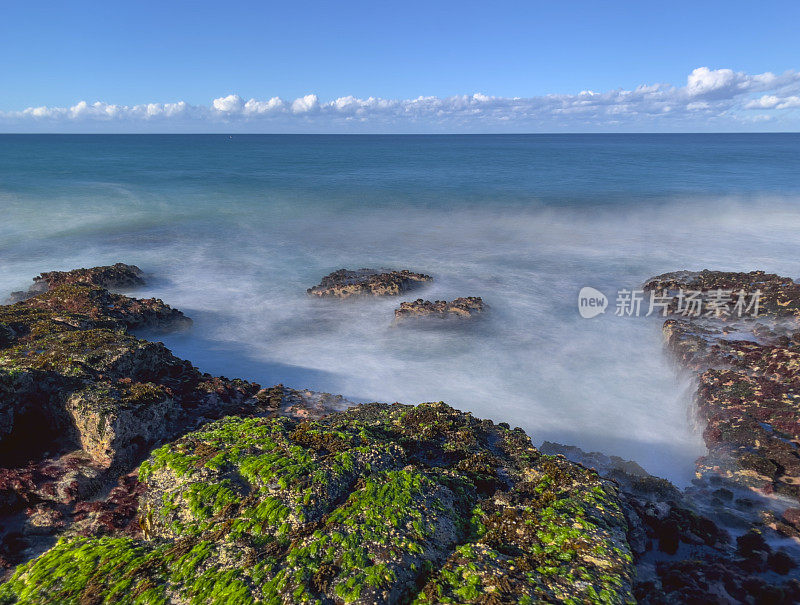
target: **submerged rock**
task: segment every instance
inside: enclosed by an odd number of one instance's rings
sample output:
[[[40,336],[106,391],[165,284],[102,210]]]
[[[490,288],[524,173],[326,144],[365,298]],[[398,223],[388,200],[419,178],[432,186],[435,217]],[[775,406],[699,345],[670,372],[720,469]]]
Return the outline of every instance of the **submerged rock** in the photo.
[[[312,422],[286,418],[227,418],[205,426],[155,451],[141,467],[139,477],[144,486],[139,502],[140,536],[63,539],[44,555],[22,567],[0,589],[0,601],[25,597],[38,603],[58,603],[66,599],[132,603],[136,597],[149,602],[396,603],[485,603],[564,601],[622,603],[631,600],[631,555],[625,537],[626,526],[615,487],[577,464],[538,453],[522,430],[510,430],[437,403],[416,406],[368,404]]]
[[[357,270],[340,269],[322,278],[321,283],[307,290],[308,294],[321,297],[327,297],[348,298],[354,296],[395,296],[419,287],[432,280],[430,276],[405,270],[400,271],[369,269],[364,268]]]
[[[411,302],[402,302],[399,308],[395,310],[395,322],[399,324],[412,319],[471,319],[483,314],[487,307],[480,296],[457,298],[450,302],[446,301],[438,301],[433,302],[421,299]]]

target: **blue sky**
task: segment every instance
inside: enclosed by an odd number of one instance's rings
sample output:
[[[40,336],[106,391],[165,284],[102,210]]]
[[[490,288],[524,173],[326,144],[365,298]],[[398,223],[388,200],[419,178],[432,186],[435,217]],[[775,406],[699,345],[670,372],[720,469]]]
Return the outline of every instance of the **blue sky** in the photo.
[[[788,2],[469,2],[227,2],[161,2],[112,3],[69,2],[30,6],[20,2],[4,6],[0,29],[0,131],[441,131],[800,130],[797,79],[790,76],[800,69],[800,2]],[[691,73],[705,67],[718,88],[693,95],[682,94]],[[658,99],[611,98],[614,92],[661,85]],[[607,95],[587,103],[582,90]],[[748,83],[746,79],[769,73],[776,77]],[[425,105],[408,103],[420,97],[435,97]],[[231,103],[213,103],[235,94]]]

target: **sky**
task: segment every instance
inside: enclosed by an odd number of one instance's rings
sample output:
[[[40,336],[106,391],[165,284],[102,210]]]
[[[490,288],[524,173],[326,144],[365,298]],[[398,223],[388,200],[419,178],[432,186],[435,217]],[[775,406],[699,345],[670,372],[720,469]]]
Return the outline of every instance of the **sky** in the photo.
[[[338,2],[163,2],[4,2],[0,27],[0,132],[571,132],[800,131],[800,2],[681,1],[549,2],[472,1]]]

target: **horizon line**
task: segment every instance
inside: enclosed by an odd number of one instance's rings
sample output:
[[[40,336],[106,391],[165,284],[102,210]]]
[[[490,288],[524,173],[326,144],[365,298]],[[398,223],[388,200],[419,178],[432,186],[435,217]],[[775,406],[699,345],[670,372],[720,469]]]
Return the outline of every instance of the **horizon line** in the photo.
[[[768,134],[772,135],[795,134],[800,134],[800,130],[794,131],[678,131],[674,132],[652,131],[564,131],[542,132],[381,132],[368,133],[337,132],[246,132],[224,131],[192,132],[137,132],[131,131],[107,132],[0,132],[0,136],[146,136],[237,136],[349,136],[358,137],[381,136],[543,136],[566,135],[751,135]]]

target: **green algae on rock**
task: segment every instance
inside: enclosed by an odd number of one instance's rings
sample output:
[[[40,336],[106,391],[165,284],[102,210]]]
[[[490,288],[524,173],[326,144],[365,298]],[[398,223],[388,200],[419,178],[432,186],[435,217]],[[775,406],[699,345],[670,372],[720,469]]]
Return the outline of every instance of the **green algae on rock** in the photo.
[[[315,421],[299,421],[287,418],[223,418],[154,451],[140,468],[140,480],[147,486],[139,501],[142,538],[66,538],[44,555],[20,568],[0,590],[0,603],[28,602],[51,603],[110,602],[129,603],[441,603],[570,602],[621,603],[631,601],[632,557],[625,538],[626,526],[615,487],[588,470],[563,459],[539,454],[524,433],[461,413],[440,402],[416,406],[368,404]]]

